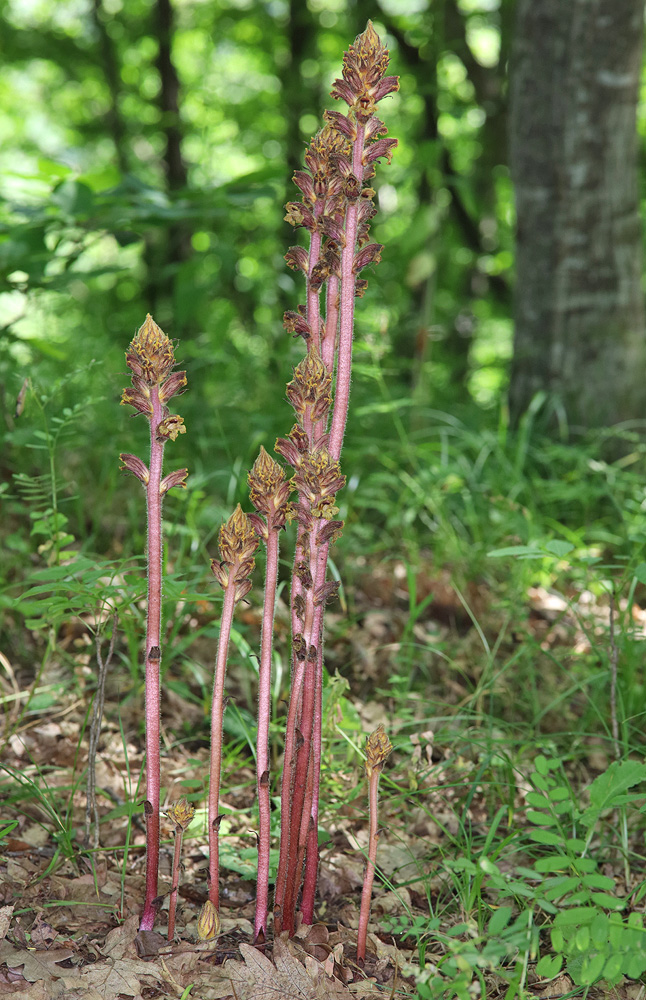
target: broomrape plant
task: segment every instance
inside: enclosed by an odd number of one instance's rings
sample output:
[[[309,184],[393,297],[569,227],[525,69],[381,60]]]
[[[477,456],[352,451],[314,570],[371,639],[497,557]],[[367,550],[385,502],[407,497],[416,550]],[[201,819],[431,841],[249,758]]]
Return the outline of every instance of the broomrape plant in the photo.
[[[269,902],[270,806],[269,739],[272,648],[280,533],[289,520],[297,525],[290,597],[291,627],[291,685],[285,732],[285,756],[281,792],[280,845],[273,911],[274,933],[294,933],[299,903],[303,923],[312,924],[318,871],[318,826],[321,753],[324,608],[338,587],[326,579],[329,548],[343,530],[335,497],[346,481],[339,464],[348,412],[352,361],[355,301],[368,288],[361,271],[379,262],[383,246],[369,241],[370,221],[376,213],[372,180],[378,160],[390,160],[398,140],[386,137],[386,127],[376,114],[378,102],[398,89],[398,77],[385,75],[390,57],[370,22],[344,55],[342,77],[334,82],[331,96],[346,103],[348,112],[325,111],[323,127],[313,138],[305,154],[305,167],[293,176],[302,198],[286,205],[286,222],[308,232],[308,247],[292,246],[286,255],[287,264],[305,278],[305,303],[284,313],[285,330],[304,341],[305,354],[287,387],[287,398],[294,411],[294,423],[287,436],[276,441],[275,451],[293,470],[289,479],[281,465],[262,448],[248,478],[253,514],[245,514],[239,506],[219,532],[219,555],[211,567],[224,592],[212,701],[210,782],[208,812],[209,860],[209,898],[200,915],[200,938],[211,941],[218,933],[219,879],[218,830],[225,673],[234,608],[250,591],[256,546],[262,541],[267,554],[259,675],[257,751],[257,787],[259,818],[255,940],[260,943],[267,939]],[[133,456],[121,456],[124,465],[147,485],[149,527],[149,613],[146,668],[147,726],[147,887],[142,929],[152,928],[157,881],[159,829],[159,625],[161,570],[160,497],[172,485],[184,485],[186,470],[160,481],[163,442],[184,430],[179,417],[168,417],[163,404],[186,384],[185,373],[169,374],[174,364],[169,339],[153,349],[155,364],[143,365],[144,348],[135,337],[128,356],[134,386],[123,397],[151,420],[151,470]],[[164,336],[149,317],[137,336],[146,344]],[[365,896],[369,905],[377,837],[372,834]],[[382,765],[376,765],[370,785],[376,817],[376,780]]]
[[[174,345],[148,314],[146,319],[131,343],[126,354],[126,363],[132,374],[130,387],[123,391],[121,401],[147,417],[150,424],[150,457],[149,466],[133,454],[120,454],[122,470],[131,472],[145,486],[148,524],[147,543],[147,621],[145,655],[146,773],[146,896],[139,930],[149,931],[153,928],[157,906],[160,823],[160,679],[161,645],[162,547],[161,515],[163,495],[174,487],[183,487],[189,471],[181,469],[162,478],[163,453],[166,442],[175,438],[186,430],[181,416],[170,414],[167,404],[172,397],[185,391],[187,373],[175,371]]]

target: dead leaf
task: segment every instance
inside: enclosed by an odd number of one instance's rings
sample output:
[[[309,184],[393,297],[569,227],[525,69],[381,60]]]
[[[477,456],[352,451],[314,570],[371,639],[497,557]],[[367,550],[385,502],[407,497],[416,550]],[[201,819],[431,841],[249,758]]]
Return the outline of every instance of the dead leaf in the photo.
[[[101,950],[103,954],[114,959],[118,959],[123,958],[127,955],[133,958],[136,956],[134,941],[138,929],[139,921],[139,916],[131,916],[121,926],[117,927],[110,931]]]
[[[239,1000],[325,1000],[329,997],[349,996],[348,991],[341,983],[326,976],[324,967],[312,957],[307,955],[307,970],[296,956],[287,942],[278,939],[274,946],[275,965],[263,954],[251,946],[243,943],[239,946],[244,962],[229,959],[220,970],[221,987],[211,994],[214,999],[235,996]]]
[[[167,945],[167,940],[162,934],[154,930],[148,931],[138,931],[134,941],[137,954],[140,958],[148,958],[156,956],[163,947]]]
[[[86,966],[82,971],[81,976],[82,984],[86,989],[90,988],[97,991],[102,1000],[112,1000],[121,995],[128,997],[141,998],[141,985],[155,985],[162,981],[161,972],[152,964],[137,960],[121,959],[113,962],[109,961],[95,966]]]
[[[10,923],[12,914],[14,909],[14,905],[0,906],[0,940],[3,940],[6,936]]]
[[[48,981],[53,977],[61,978],[66,970],[61,969],[58,963],[65,961],[74,954],[73,949],[59,948],[36,952],[25,949],[15,949],[6,939],[0,942],[0,965],[6,964],[9,969],[14,970],[19,969],[25,979],[32,983],[42,980]]]

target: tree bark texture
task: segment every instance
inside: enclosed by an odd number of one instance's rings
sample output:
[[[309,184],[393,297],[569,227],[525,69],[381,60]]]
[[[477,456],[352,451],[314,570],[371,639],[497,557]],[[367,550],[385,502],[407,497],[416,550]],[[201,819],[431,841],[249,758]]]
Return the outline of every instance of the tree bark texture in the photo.
[[[510,391],[511,416],[517,420],[540,390],[564,408],[570,425],[586,427],[604,426],[628,419],[646,417],[646,347],[641,276],[641,225],[638,194],[636,113],[642,61],[645,0],[519,0],[511,67],[510,158],[517,208],[517,276],[514,353]]]

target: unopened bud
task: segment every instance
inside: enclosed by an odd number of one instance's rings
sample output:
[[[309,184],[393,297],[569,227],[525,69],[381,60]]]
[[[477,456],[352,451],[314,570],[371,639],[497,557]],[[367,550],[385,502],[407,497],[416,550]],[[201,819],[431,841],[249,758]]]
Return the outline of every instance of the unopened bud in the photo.
[[[202,907],[198,919],[197,927],[199,940],[204,942],[213,941],[217,938],[220,930],[220,920],[218,912],[211,900],[207,900]]]

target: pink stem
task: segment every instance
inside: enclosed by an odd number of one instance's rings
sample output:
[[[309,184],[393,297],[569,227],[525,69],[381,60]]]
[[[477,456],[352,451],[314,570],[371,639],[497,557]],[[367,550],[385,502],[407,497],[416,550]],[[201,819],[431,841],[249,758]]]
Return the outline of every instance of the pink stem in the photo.
[[[369,837],[368,858],[363,882],[357,944],[357,961],[365,961],[367,931],[371,905],[371,899],[376,860],[378,835],[378,816],[377,812],[378,794],[378,786],[380,771],[375,767],[369,779]]]
[[[322,674],[323,664],[322,641],[319,641],[316,669],[316,697],[315,701],[312,761],[313,772],[312,793],[310,808],[310,819],[307,833],[306,860],[301,907],[303,922],[308,925],[312,925],[314,921],[314,906],[319,864],[318,833],[319,794],[322,742]]]
[[[309,261],[307,284],[307,319],[311,330],[312,342],[320,352],[321,345],[320,340],[320,292],[312,289],[310,280],[313,269],[319,258],[321,245],[321,232],[315,231],[311,236],[310,242]],[[315,208],[315,215],[319,216],[324,208],[319,201]]]
[[[167,938],[169,942],[173,940],[175,931],[175,924],[177,900],[180,872],[181,849],[183,836],[183,831],[181,827],[177,826],[175,830],[174,856],[173,863],[172,884],[169,902],[168,929]]]
[[[257,736],[257,789],[259,808],[258,865],[255,923],[255,940],[267,939],[269,887],[270,833],[269,737],[271,703],[271,679],[273,635],[276,590],[278,570],[279,532],[268,524],[267,554],[259,679],[258,727]]]
[[[150,390],[153,413],[150,419],[150,456],[149,479],[146,487],[148,531],[148,577],[145,685],[146,742],[146,797],[145,806],[146,828],[146,884],[144,908],[140,923],[140,930],[153,930],[157,909],[160,825],[160,696],[162,553],[161,511],[162,506],[160,489],[164,444],[157,440],[157,428],[163,417],[163,406],[159,399],[159,387],[153,386]]]
[[[329,372],[333,371],[339,313],[339,277],[334,273],[328,279],[326,295],[326,313],[324,333],[321,348],[321,354],[322,360]]]
[[[302,820],[305,812],[309,818],[309,810],[305,808],[307,796],[308,782],[311,769],[312,726],[313,720],[315,685],[315,662],[308,660],[306,666],[303,689],[300,728],[302,743],[297,752],[293,779],[290,783],[292,788],[290,804],[289,855],[285,901],[282,916],[283,929],[291,935],[295,932],[295,911],[298,892],[300,888],[303,856],[300,847],[300,835]]]
[[[210,782],[208,808],[209,863],[209,899],[219,910],[219,799],[220,791],[225,675],[230,635],[234,611],[236,584],[232,573],[231,581],[225,589],[216,661],[212,705],[211,728]]]
[[[329,451],[333,458],[338,461],[340,456],[347,418],[350,391],[353,337],[355,296],[355,276],[353,268],[358,232],[358,202],[348,204],[345,229],[346,241],[341,256],[341,287],[340,322],[335,400],[331,425]],[[360,182],[363,178],[362,158],[365,141],[365,126],[357,123],[357,135],[353,145],[353,172]]]
[[[287,872],[291,858],[290,832],[291,809],[294,773],[296,758],[296,739],[297,719],[301,705],[306,664],[306,660],[299,660],[294,656],[294,667],[292,672],[291,689],[285,732],[285,745],[281,793],[281,826],[279,860],[276,881],[274,908],[274,935],[280,934],[283,928],[283,915],[287,885]]]

